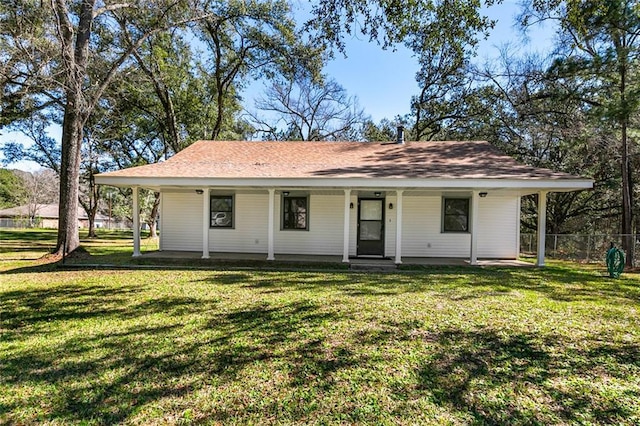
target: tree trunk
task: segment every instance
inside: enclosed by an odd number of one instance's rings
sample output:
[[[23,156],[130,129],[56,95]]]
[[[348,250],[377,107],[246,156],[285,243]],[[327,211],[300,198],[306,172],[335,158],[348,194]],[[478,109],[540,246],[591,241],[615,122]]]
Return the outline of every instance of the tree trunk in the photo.
[[[98,238],[95,230],[95,219],[97,212],[99,200],[99,191],[98,187],[95,182],[95,177],[93,166],[90,171],[89,180],[89,202],[88,209],[85,209],[88,217],[89,225],[88,238]]]
[[[153,238],[157,237],[157,218],[160,202],[160,193],[156,192],[154,194],[154,201],[149,218],[147,222],[149,226],[150,230],[150,238]]]
[[[80,6],[79,19],[77,25],[77,32],[74,31],[74,24],[69,18],[68,3],[64,0],[55,0],[53,4],[56,18],[56,24],[60,38],[64,67],[66,88],[65,92],[66,98],[63,122],[60,179],[59,223],[57,244],[55,254],[64,255],[73,251],[79,247],[78,214],[79,178],[82,142],[83,138],[83,125],[89,113],[83,93],[84,83],[87,78],[86,68],[89,50],[89,41],[91,33],[95,0],[83,0]]]
[[[64,255],[77,249],[80,245],[78,227],[78,209],[80,157],[82,138],[82,125],[74,104],[74,96],[68,96],[67,103],[65,110],[63,126],[61,159],[60,182],[59,221],[58,236],[56,254]]]
[[[627,132],[626,123],[623,123],[622,134],[622,162],[621,166],[622,176],[622,220],[621,233],[623,234],[622,243],[622,247],[626,254],[626,267],[633,267],[634,263],[634,247],[632,203],[631,171],[629,162]]]
[[[633,223],[633,195],[631,171],[629,154],[628,135],[629,113],[626,97],[627,59],[624,54],[619,53],[619,66],[620,83],[619,88],[621,99],[622,113],[623,115],[619,121],[621,128],[621,149],[622,153],[621,158],[622,196],[622,224],[621,228],[623,249],[626,254],[626,267],[633,267],[634,263],[634,248]],[[618,47],[619,52],[623,49]]]

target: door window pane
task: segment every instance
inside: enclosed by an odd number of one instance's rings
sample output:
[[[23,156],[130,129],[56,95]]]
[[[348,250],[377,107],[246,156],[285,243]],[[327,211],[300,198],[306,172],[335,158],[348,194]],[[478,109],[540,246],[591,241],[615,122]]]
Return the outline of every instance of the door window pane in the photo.
[[[369,222],[360,222],[360,240],[367,241],[377,241],[381,240],[382,236],[382,225],[380,221],[373,221]]]
[[[382,200],[361,200],[360,213],[360,220],[382,220]]]

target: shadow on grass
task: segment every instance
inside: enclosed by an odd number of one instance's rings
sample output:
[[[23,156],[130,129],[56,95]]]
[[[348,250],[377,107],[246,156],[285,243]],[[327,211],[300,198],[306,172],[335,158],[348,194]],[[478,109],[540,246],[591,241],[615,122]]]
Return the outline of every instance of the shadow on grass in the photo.
[[[19,388],[33,386],[58,390],[50,395],[46,404],[50,409],[38,420],[67,423],[90,420],[99,424],[119,423],[128,419],[145,406],[166,398],[184,398],[203,385],[202,378],[219,384],[240,380],[240,371],[257,362],[282,359],[296,371],[316,374],[327,374],[347,364],[347,357],[326,361],[318,349],[321,341],[299,341],[295,337],[301,327],[313,327],[336,318],[331,313],[323,312],[314,303],[294,302],[278,306],[258,304],[222,312],[216,308],[217,300],[173,296],[133,302],[129,300],[143,288],[136,286],[114,289],[98,286],[81,287],[67,286],[49,290],[15,291],[5,293],[0,308],[3,313],[0,323],[3,333],[3,342],[12,344],[14,349],[4,353],[0,379],[5,384]],[[0,406],[0,421],[20,421],[11,413],[27,404],[38,406],[37,396],[33,399]],[[38,345],[31,344],[16,350],[21,342],[30,339],[43,339]],[[196,318],[199,324],[192,332],[185,330],[185,323],[193,323]],[[87,332],[70,332],[76,327],[88,324]],[[231,413],[221,409],[216,417],[227,418]],[[153,324],[152,318],[161,318],[161,324]],[[54,332],[55,324],[64,331]]]
[[[482,298],[507,296],[517,291],[535,292],[553,300],[566,302],[579,301],[602,301],[608,299],[616,303],[640,304],[640,281],[633,279],[612,280],[592,270],[576,271],[566,268],[550,267],[543,269],[501,268],[438,267],[433,270],[407,274],[401,273],[308,272],[240,271],[215,271],[202,281],[209,284],[238,285],[265,293],[281,292],[293,289],[338,291],[355,297],[364,296],[389,296],[407,293],[433,292],[439,297],[457,301]]]
[[[456,330],[450,330],[434,335],[430,341],[436,348],[432,357],[418,369],[419,389],[432,395],[433,400],[441,406],[469,415],[473,424],[515,424],[580,423],[584,421],[600,424],[622,424],[634,413],[631,402],[640,399],[640,389],[628,391],[623,395],[608,394],[600,387],[615,377],[625,381],[640,368],[638,355],[640,348],[637,344],[627,345],[589,341],[587,350],[565,349],[566,339],[561,336],[547,336],[542,338],[534,334],[522,334],[506,335],[492,330],[471,332]],[[545,405],[546,410],[532,409],[529,398],[543,398],[554,402]]]
[[[266,299],[250,300],[222,306],[217,294],[204,297],[168,295],[140,298],[135,296],[152,290],[153,284],[113,287],[94,285],[5,292],[1,302],[2,360],[0,379],[10,390],[37,386],[41,391],[6,400],[0,407],[0,422],[21,423],[18,413],[26,407],[46,407],[38,415],[37,422],[70,423],[89,421],[99,424],[165,422],[151,416],[168,407],[192,407],[204,391],[220,398],[197,418],[202,422],[235,422],[254,410],[265,410],[263,416],[297,422],[313,420],[318,401],[334,392],[352,400],[335,399],[331,413],[320,413],[339,423],[384,421],[389,412],[416,413],[412,401],[427,399],[455,419],[474,424],[537,424],[571,422],[619,423],[632,414],[633,404],[640,396],[638,389],[627,386],[623,395],[598,387],[607,380],[618,379],[623,382],[640,372],[639,344],[590,340],[577,345],[569,337],[499,330],[422,330],[423,319],[358,322],[355,328],[340,323],[353,321],[358,312],[334,310],[320,301],[283,298],[267,304]],[[226,275],[225,285],[262,289],[286,285],[281,291],[291,291],[298,286],[330,286],[334,290],[355,291],[360,295],[368,286],[373,297],[382,287],[387,298],[406,284],[391,284],[388,275],[379,275],[331,274],[329,281],[321,279],[325,274],[305,274],[287,284],[279,273],[262,279],[251,273],[237,272],[210,278],[217,283]],[[397,384],[352,374],[356,371],[376,371],[382,362],[388,376],[396,375],[395,364],[409,366],[410,376]],[[372,389],[392,394],[382,411],[364,412],[359,392]],[[282,382],[267,390],[300,396],[296,403],[285,404],[275,396],[254,388],[257,374],[266,375],[257,384],[270,383],[278,373]],[[259,405],[252,405],[250,396],[255,394]],[[41,401],[42,392],[49,394],[45,402]],[[335,335],[334,327],[341,327],[342,332]]]

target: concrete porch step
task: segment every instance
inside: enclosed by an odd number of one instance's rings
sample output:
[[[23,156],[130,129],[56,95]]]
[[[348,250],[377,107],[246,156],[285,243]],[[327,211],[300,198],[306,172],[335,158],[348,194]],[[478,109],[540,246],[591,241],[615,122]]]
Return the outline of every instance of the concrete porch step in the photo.
[[[350,263],[350,270],[373,271],[393,271],[397,269],[397,267],[394,263],[382,262],[370,262],[366,262]]]

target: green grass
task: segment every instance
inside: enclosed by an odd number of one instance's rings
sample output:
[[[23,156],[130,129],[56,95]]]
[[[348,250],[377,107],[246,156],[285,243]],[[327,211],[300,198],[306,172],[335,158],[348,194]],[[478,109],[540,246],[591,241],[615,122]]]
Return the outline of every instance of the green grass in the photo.
[[[57,238],[57,229],[0,229],[0,261],[4,264],[5,268],[23,265],[29,265],[28,261],[38,260],[55,249]],[[66,262],[71,263],[114,264],[120,265],[135,264],[136,260],[131,258],[133,243],[131,230],[115,230],[97,229],[98,238],[88,238],[86,230],[80,230],[81,246],[88,251],[91,257],[84,257],[67,259]],[[147,233],[142,233],[141,248],[142,252],[158,250],[158,239],[148,238]],[[140,259],[136,263],[145,263],[145,259]]]
[[[345,272],[295,272],[244,270],[64,270],[4,249],[0,256],[0,424],[188,424],[192,423],[247,424],[639,424],[640,416],[640,276],[626,273],[618,280],[607,279],[604,268],[557,262],[544,269],[445,268],[398,274],[360,274]],[[98,241],[88,250],[108,250],[112,244]]]

